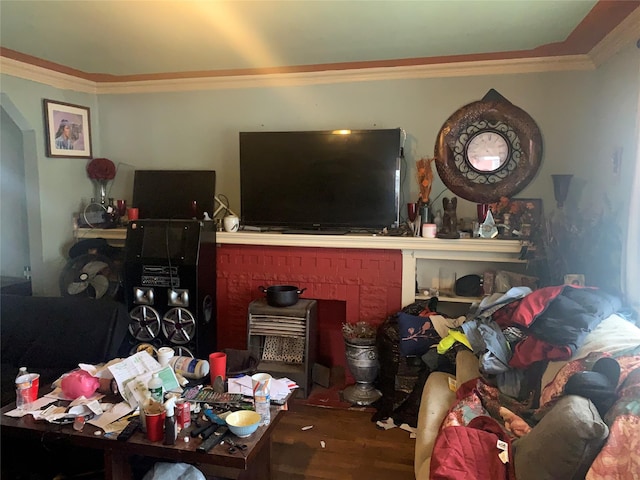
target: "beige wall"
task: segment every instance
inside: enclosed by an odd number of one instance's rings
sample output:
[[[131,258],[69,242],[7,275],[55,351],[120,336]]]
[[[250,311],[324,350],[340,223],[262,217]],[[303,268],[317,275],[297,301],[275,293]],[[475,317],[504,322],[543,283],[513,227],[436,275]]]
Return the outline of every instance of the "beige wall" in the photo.
[[[211,89],[205,91],[92,95],[57,89],[3,74],[1,89],[27,120],[35,133],[35,156],[31,175],[38,175],[42,227],[34,235],[41,239],[42,268],[38,282],[34,267],[34,291],[39,294],[57,294],[57,276],[66,262],[67,251],[72,241],[71,216],[78,208],[82,199],[92,197],[93,189],[85,171],[87,160],[47,158],[44,151],[42,99],[47,98],[88,106],[91,110],[94,155],[110,158],[120,167],[109,196],[131,200],[133,172],[136,168],[204,168],[217,170],[217,191],[230,198],[232,210],[239,210],[238,131],[258,130],[402,128],[407,132],[403,203],[417,199],[418,189],[415,179],[415,161],[423,156],[432,156],[438,130],[451,113],[465,104],[480,99],[491,87],[528,112],[540,126],[544,143],[543,163],[537,177],[517,196],[542,198],[547,211],[554,207],[550,173],[574,173],[576,186],[571,193],[571,202],[582,201],[578,193],[615,190],[615,200],[622,204],[629,195],[630,184],[624,176],[635,160],[635,129],[639,62],[637,48],[630,46],[596,71],[537,73],[445,78],[367,81],[321,84],[310,81],[297,86]],[[623,147],[623,172],[618,180],[608,178],[606,168],[613,150]],[[475,206],[462,200],[458,209],[459,216],[473,217]],[[432,196],[437,195],[444,188],[437,176]]]

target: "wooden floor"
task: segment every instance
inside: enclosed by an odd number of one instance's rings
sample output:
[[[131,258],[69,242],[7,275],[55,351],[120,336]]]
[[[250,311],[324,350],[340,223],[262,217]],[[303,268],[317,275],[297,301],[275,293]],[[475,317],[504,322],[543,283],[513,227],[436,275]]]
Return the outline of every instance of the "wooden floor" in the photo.
[[[299,404],[294,400],[274,431],[272,438],[272,480],[320,479],[415,480],[413,465],[415,442],[406,431],[396,428],[381,431],[371,419],[372,411],[326,408]],[[314,428],[304,431],[300,429],[310,425]],[[323,440],[325,447],[320,444]]]

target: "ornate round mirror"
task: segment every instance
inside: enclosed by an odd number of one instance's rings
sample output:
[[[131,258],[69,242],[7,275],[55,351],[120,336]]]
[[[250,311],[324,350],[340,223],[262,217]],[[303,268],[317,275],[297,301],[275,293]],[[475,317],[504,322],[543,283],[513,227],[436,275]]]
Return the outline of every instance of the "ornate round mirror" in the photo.
[[[445,185],[455,194],[464,199],[478,203],[490,203],[498,201],[502,197],[512,197],[530,183],[540,166],[542,154],[542,139],[540,131],[536,123],[525,111],[513,105],[492,88],[482,100],[465,105],[452,114],[441,127],[435,146],[436,167],[439,175]]]

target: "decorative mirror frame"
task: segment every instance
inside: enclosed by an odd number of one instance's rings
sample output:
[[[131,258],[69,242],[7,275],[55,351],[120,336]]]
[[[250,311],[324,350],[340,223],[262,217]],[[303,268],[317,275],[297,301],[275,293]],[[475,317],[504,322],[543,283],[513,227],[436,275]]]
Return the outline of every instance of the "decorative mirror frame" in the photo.
[[[435,146],[435,160],[437,171],[444,184],[457,196],[476,203],[494,203],[502,197],[512,197],[526,187],[535,176],[541,164],[543,145],[541,133],[536,123],[530,115],[504,98],[496,91],[491,89],[482,100],[465,105],[452,114],[443,124],[438,134]],[[482,171],[473,167],[467,156],[467,149],[469,141],[481,132],[493,132],[502,136],[509,145],[508,158],[498,169],[490,171]]]

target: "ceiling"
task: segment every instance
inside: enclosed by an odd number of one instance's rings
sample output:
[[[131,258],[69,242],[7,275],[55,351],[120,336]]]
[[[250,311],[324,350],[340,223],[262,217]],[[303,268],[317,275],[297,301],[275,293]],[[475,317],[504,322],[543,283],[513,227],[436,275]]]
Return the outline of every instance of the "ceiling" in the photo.
[[[466,0],[367,0],[159,1],[130,0],[56,1],[0,0],[0,43],[2,56],[96,81],[124,79],[128,80],[171,75],[178,77],[227,75],[433,64],[474,60],[586,54],[633,11],[640,7],[639,1],[551,0]]]

